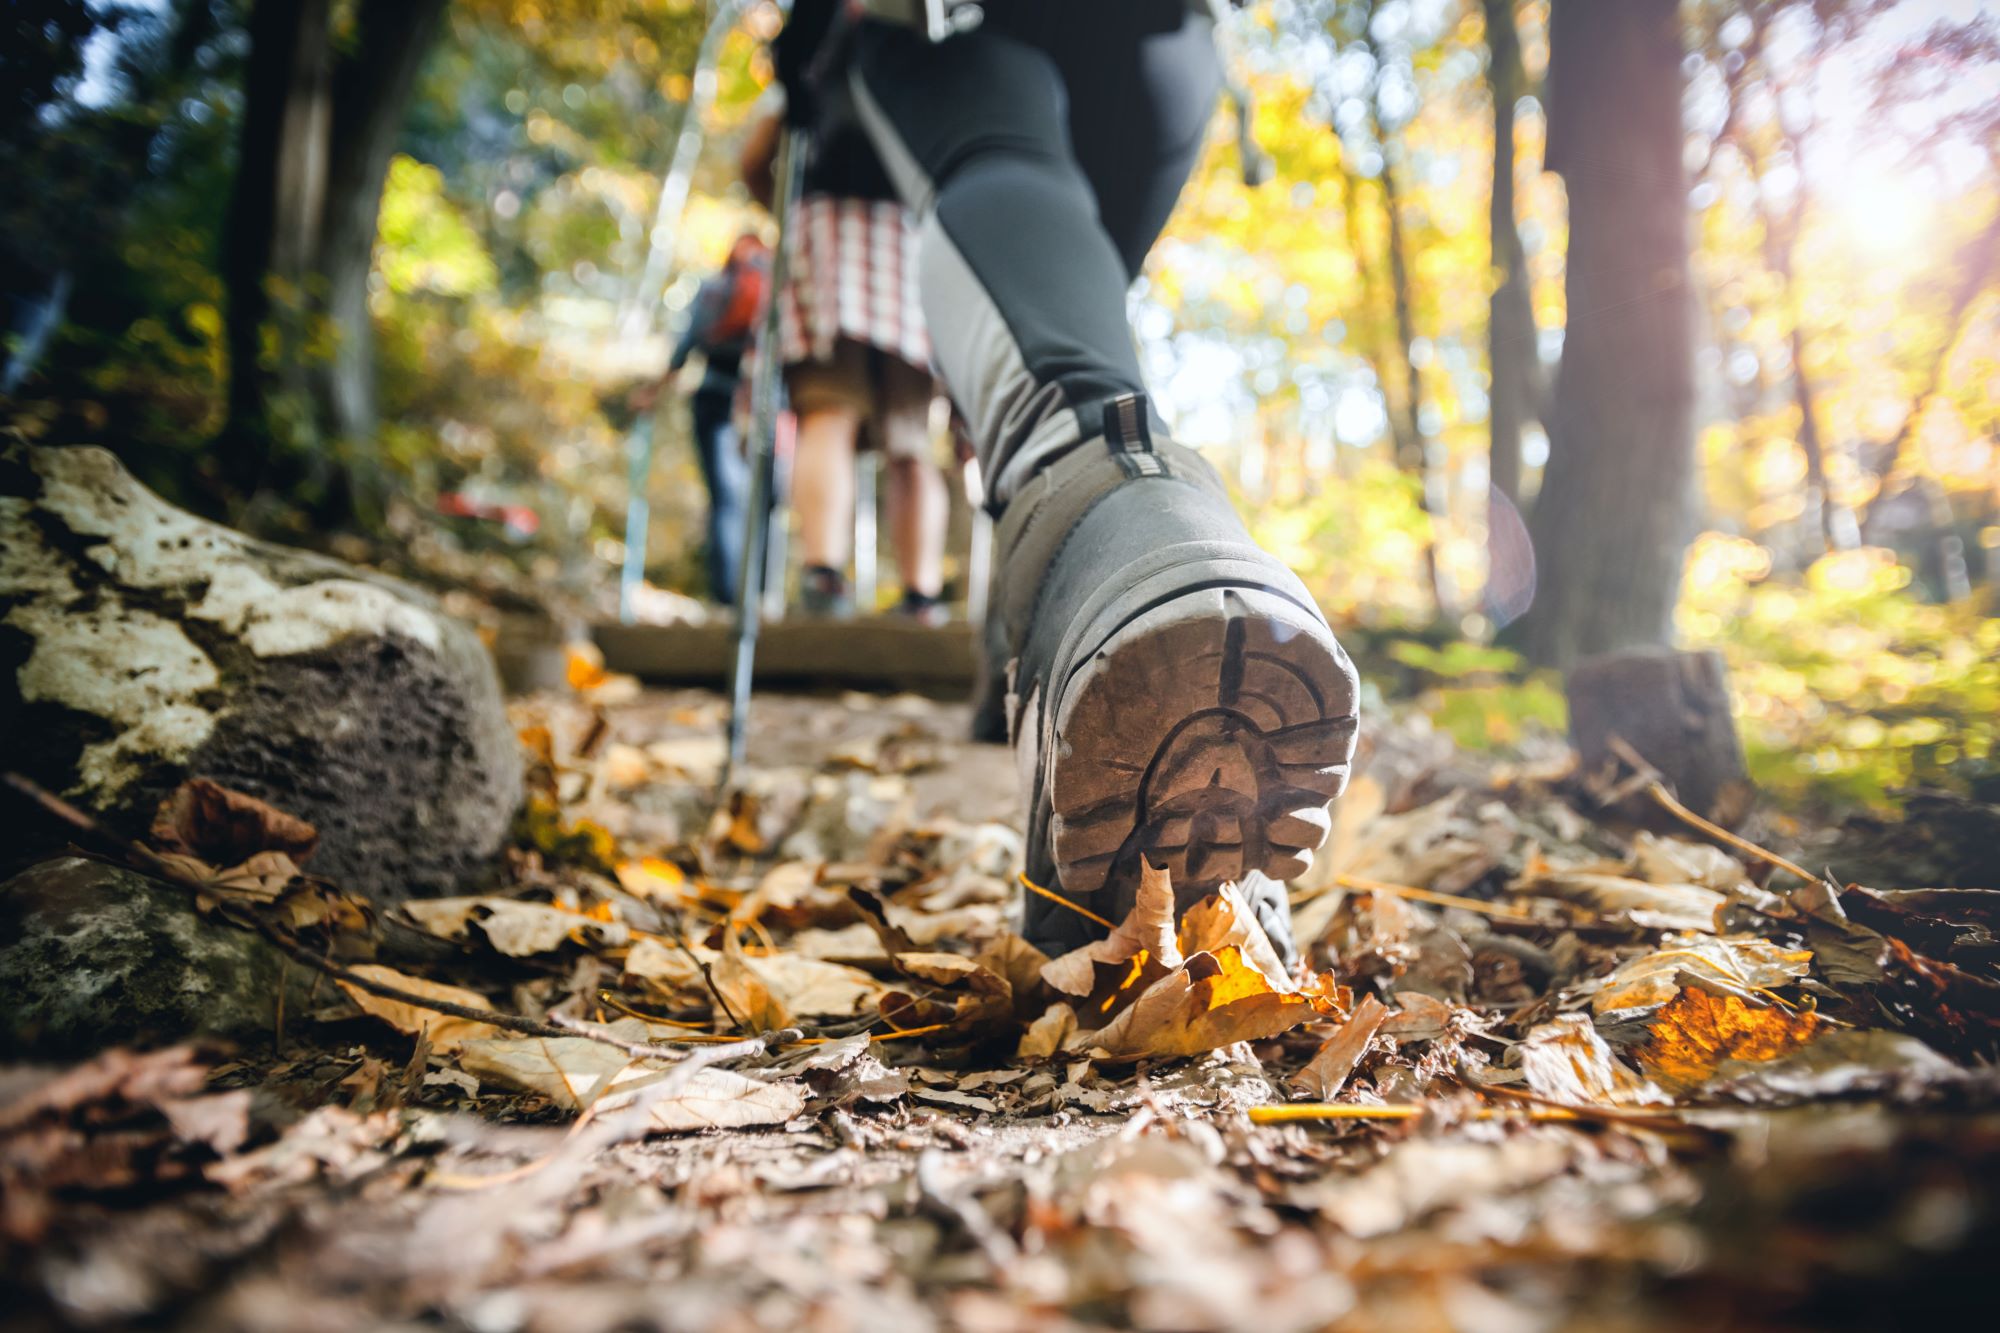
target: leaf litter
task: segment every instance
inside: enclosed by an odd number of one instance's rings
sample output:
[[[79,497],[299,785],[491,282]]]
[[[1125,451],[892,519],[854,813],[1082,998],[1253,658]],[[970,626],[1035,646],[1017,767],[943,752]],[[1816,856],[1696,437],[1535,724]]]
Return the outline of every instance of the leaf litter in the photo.
[[[2000,1236],[2000,1127],[1990,1063],[2000,1043],[1999,893],[1774,881],[1768,865],[1679,830],[1622,826],[1549,747],[1500,766],[1425,744],[1420,721],[1385,720],[1318,864],[1292,888],[1303,962],[1287,970],[1232,886],[1173,918],[1173,886],[1149,867],[1132,913],[1098,944],[1049,959],[1020,938],[1007,755],[957,742],[963,712],[910,699],[769,700],[758,764],[710,811],[719,705],[711,696],[637,691],[595,672],[572,693],[517,703],[533,800],[503,872],[485,892],[377,913],[306,874],[313,829],[238,792],[190,784],[163,806],[149,854],[227,930],[261,922],[339,974],[275,1046],[108,1052],[73,1069],[0,1071],[0,1229],[9,1299],[51,1324],[264,1328],[440,1322],[485,1330],[750,1327],[1043,1328],[1689,1327],[1731,1317],[1794,1324],[1908,1321],[1986,1291],[1976,1257]],[[1814,1202],[1842,1192],[1875,1204],[1831,1217]]]

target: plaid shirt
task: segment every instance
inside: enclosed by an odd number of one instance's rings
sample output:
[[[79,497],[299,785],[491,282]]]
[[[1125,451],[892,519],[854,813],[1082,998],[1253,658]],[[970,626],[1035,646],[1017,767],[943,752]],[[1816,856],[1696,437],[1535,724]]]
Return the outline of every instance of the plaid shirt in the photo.
[[[931,368],[931,350],[919,300],[916,228],[910,216],[898,202],[812,195],[801,199],[794,225],[789,228],[788,280],[780,298],[780,339],[784,363],[831,360],[836,339],[845,337],[879,349],[924,370]]]

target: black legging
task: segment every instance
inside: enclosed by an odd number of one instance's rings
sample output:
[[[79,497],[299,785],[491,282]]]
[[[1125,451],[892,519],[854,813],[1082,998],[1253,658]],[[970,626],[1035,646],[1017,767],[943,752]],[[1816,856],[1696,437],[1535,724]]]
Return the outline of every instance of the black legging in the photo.
[[[966,418],[996,499],[1003,502],[1039,468],[1097,430],[1105,400],[1144,389],[1125,306],[1127,288],[1164,224],[1198,156],[1221,82],[1210,23],[1178,0],[992,0],[980,28],[933,46],[909,29],[870,22],[859,32],[850,83],[858,112],[906,202],[921,218],[923,306],[940,372]]]

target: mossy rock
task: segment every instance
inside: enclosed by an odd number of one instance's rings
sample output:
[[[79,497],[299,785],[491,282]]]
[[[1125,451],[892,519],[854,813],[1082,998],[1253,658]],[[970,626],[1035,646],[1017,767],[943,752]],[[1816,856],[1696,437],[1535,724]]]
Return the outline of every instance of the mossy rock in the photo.
[[[0,885],[0,990],[8,1050],[31,1059],[53,1060],[81,1058],[113,1045],[153,1047],[205,1034],[247,1042],[272,1039],[282,990],[287,1015],[298,1016],[308,1000],[311,977],[260,937],[226,922],[201,917],[186,890],[104,862],[71,856],[39,863]]]

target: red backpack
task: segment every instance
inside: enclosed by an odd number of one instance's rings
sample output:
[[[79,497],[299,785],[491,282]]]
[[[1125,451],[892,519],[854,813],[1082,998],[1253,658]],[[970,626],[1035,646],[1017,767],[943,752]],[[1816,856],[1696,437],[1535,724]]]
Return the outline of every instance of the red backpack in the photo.
[[[722,293],[719,307],[710,323],[705,341],[717,345],[747,340],[762,309],[769,286],[770,255],[767,249],[735,254],[725,270],[727,284]]]

